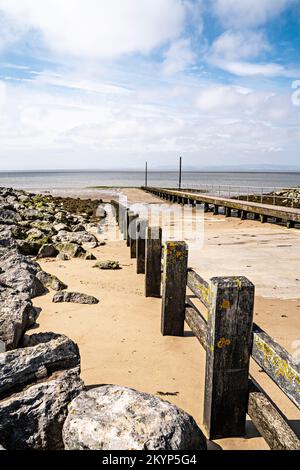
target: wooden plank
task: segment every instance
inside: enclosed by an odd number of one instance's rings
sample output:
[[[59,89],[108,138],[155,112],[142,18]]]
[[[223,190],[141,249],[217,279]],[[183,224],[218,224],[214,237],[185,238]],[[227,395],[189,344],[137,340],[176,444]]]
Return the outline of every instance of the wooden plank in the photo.
[[[137,259],[136,268],[137,274],[145,274],[145,257],[146,235],[146,231],[148,223],[149,222],[145,219],[139,219],[138,222],[137,227],[138,227],[137,231],[136,252]]]
[[[145,297],[160,297],[161,293],[161,267],[162,245],[162,227],[148,227],[146,233],[146,249],[145,272]]]
[[[300,450],[300,440],[289,425],[285,416],[281,412],[268,395],[267,396],[253,379],[249,379],[249,390],[248,413],[255,427],[264,438],[271,450]]]
[[[210,307],[210,287],[208,283],[198,274],[193,270],[189,268],[187,278],[187,285],[189,289],[193,292],[204,305],[208,308]]]
[[[244,435],[245,429],[248,394],[248,381],[252,331],[254,296],[254,285],[244,277],[211,278],[211,304],[209,312],[208,331],[208,342],[206,366],[204,410],[204,424],[210,439],[225,438]]]
[[[271,450],[300,450],[300,441],[290,426],[287,419],[273,402],[269,396],[262,390],[252,377],[248,381],[249,387],[248,414],[258,431],[266,441]],[[206,321],[189,299],[186,309],[185,318],[186,322],[204,349],[207,350],[207,325]]]
[[[163,278],[161,324],[161,331],[164,336],[184,336],[185,302],[187,278],[188,248],[186,242],[174,241],[167,241],[164,246],[163,250],[164,264]]]
[[[252,357],[259,365],[300,410],[300,364],[282,347],[277,343],[265,332],[256,325],[253,325],[253,336]]]

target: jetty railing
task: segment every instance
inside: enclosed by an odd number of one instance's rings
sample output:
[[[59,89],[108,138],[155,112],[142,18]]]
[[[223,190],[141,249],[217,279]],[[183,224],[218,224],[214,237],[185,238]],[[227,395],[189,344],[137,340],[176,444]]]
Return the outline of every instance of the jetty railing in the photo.
[[[225,217],[231,217],[234,213],[243,220],[251,216],[255,220],[259,220],[265,224],[270,218],[274,221],[286,224],[287,228],[294,228],[296,224],[300,224],[300,209],[275,205],[262,204],[258,202],[226,198],[205,194],[198,192],[193,192],[185,190],[171,190],[162,188],[142,187],[142,189],[167,201],[183,205],[187,204],[193,206],[200,204],[204,204],[204,212],[208,212],[212,210],[214,215],[219,214],[220,208],[223,208]]]
[[[188,245],[181,241],[168,241],[162,244],[162,231],[160,227],[147,227],[147,220],[140,220],[138,214],[131,212],[129,208],[112,201],[120,230],[130,249],[131,257],[137,259],[137,273],[145,273],[145,297],[162,297],[161,324],[161,334],[171,336],[184,336],[185,322],[206,352],[206,360],[203,423],[210,439],[244,436],[247,414],[272,450],[300,450],[300,440],[290,426],[288,420],[272,400],[249,373],[250,358],[256,362],[298,409],[300,409],[300,364],[279,344],[257,325],[253,321],[254,296],[255,290],[254,286],[246,277],[213,277],[208,282],[192,269],[188,269]],[[207,321],[194,303],[199,300],[207,312]]]

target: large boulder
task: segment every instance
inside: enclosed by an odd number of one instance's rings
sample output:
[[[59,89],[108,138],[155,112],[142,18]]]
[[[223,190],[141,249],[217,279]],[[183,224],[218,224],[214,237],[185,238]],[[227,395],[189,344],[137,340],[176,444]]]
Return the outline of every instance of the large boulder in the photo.
[[[26,330],[34,324],[38,314],[33,306],[28,294],[18,293],[12,289],[0,287],[0,340],[4,343],[6,351],[17,348]]]
[[[84,256],[86,252],[84,248],[76,243],[62,242],[64,243],[59,243],[55,246],[59,252],[67,255],[69,259],[75,257],[80,257]]]
[[[39,271],[36,277],[38,278],[45,288],[49,288],[56,291],[60,291],[66,289],[67,289],[68,286],[64,283],[56,276],[51,274],[44,271]]]
[[[105,385],[79,394],[70,404],[68,408],[68,415],[63,428],[63,438],[66,450],[79,450],[83,449],[100,450],[203,450],[207,448],[206,439],[192,417],[182,410],[173,405],[154,396],[127,388],[113,385]]]
[[[66,336],[52,333],[42,333],[29,336],[24,338],[24,347],[0,354],[0,398],[10,395],[21,390],[28,385],[36,382],[41,379],[46,378],[57,371],[77,367],[80,365],[80,358],[78,346]]]
[[[38,254],[38,258],[50,258],[55,257],[57,256],[59,252],[56,247],[52,244],[45,244],[40,247]]]
[[[98,246],[98,242],[96,237],[92,234],[88,232],[84,231],[72,232],[60,231],[57,235],[52,238],[57,242],[64,243],[68,242],[71,243],[76,243],[80,245],[87,245],[89,249],[90,249],[94,248]]]
[[[56,450],[63,449],[62,428],[67,415],[67,410],[68,404],[83,390],[83,383],[80,378],[79,373],[79,366],[73,369],[56,372],[45,380],[25,388],[24,390],[0,401],[0,433],[2,445],[8,450]]]
[[[41,269],[39,265],[34,261],[27,257],[19,253],[17,249],[7,250],[0,254],[0,266],[2,271],[6,271],[13,268],[17,268],[26,270],[32,274],[36,275],[37,272]]]
[[[66,302],[84,304],[98,304],[99,300],[96,298],[92,296],[83,293],[62,291],[64,292],[58,292],[58,293],[54,295],[53,300],[54,303],[59,303]]]
[[[16,266],[12,268],[7,270],[3,273],[0,274],[0,284],[4,285],[13,289],[18,292],[25,293],[29,294],[30,298],[34,298],[44,294],[46,291],[43,285],[35,275],[31,273],[27,270]]]

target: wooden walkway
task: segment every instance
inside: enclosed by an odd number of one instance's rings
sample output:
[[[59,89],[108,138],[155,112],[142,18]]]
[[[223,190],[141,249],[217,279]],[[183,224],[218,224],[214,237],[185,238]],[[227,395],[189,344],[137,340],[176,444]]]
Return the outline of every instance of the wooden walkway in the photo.
[[[181,204],[187,204],[196,205],[197,203],[204,204],[204,209],[207,213],[213,205],[213,213],[217,216],[220,207],[224,208],[226,217],[230,217],[232,211],[237,211],[238,215],[241,219],[247,219],[249,214],[254,214],[254,219],[258,219],[263,223],[267,222],[268,218],[274,219],[278,222],[285,222],[288,228],[293,228],[296,224],[300,224],[300,209],[243,201],[235,199],[224,198],[210,195],[160,188],[150,187],[142,187],[143,190],[169,201]]]

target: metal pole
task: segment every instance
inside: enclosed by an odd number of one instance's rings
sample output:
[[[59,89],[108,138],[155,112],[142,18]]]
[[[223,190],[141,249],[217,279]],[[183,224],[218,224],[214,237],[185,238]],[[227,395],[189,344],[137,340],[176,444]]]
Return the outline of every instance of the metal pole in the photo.
[[[180,157],[179,164],[179,190],[181,190],[182,178],[182,157]]]
[[[146,161],[145,168],[145,187],[147,187],[148,183],[148,166]]]

